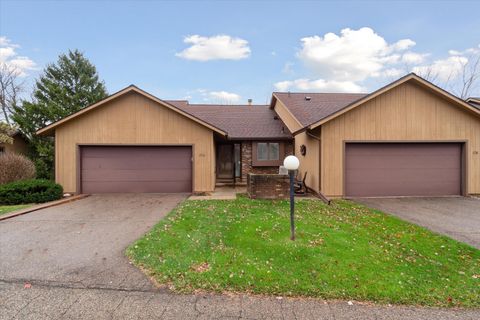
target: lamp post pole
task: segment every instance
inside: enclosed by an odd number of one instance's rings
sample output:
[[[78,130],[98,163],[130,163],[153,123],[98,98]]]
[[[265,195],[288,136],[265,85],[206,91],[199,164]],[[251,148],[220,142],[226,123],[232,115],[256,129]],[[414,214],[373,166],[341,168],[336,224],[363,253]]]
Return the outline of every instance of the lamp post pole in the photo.
[[[296,157],[292,155],[288,156],[284,159],[284,166],[288,171],[290,183],[290,222],[291,236],[290,238],[292,241],[295,240],[295,233],[294,210],[294,177],[295,169],[296,171],[299,167],[299,159]]]
[[[294,213],[294,170],[289,170],[290,186],[290,217],[291,231],[291,235],[290,239],[295,241],[295,232]]]

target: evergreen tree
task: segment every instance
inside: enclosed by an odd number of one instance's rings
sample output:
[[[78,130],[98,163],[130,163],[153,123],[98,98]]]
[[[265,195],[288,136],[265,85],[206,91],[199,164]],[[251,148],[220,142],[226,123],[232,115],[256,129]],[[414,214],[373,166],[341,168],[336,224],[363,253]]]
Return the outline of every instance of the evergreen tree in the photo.
[[[24,134],[30,140],[32,147],[32,158],[36,161],[38,175],[43,178],[53,178],[54,150],[53,139],[48,137],[39,137],[34,133],[42,127],[59,120],[92,104],[106,97],[107,93],[104,82],[100,80],[95,67],[78,49],[59,56],[58,61],[47,66],[40,77],[36,82],[33,94],[32,101],[22,101],[21,105],[14,107],[13,120]]]

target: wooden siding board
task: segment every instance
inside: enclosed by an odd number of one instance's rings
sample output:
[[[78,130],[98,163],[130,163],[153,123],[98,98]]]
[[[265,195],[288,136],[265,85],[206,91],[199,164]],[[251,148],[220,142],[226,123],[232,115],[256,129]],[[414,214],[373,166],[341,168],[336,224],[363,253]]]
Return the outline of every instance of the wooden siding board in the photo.
[[[304,173],[307,172],[306,185],[311,188],[318,192],[320,189],[319,181],[320,175],[319,169],[320,155],[320,142],[312,137],[308,136],[306,132],[302,132],[295,136],[295,149],[294,154],[299,158],[300,162],[299,172],[301,177],[303,178]],[[301,145],[305,145],[307,150],[306,156],[301,156],[300,149]],[[319,138],[320,138],[320,129],[318,128],[311,133]]]
[[[78,145],[98,144],[129,145],[193,145],[194,171],[194,192],[205,192],[214,190],[215,180],[212,164],[214,160],[213,147],[213,131],[137,93],[129,93],[110,102],[100,108],[84,114],[56,128],[56,181],[63,185],[65,192],[77,192],[77,151]]]
[[[480,138],[480,119],[467,111],[452,105],[446,100],[416,84],[407,82],[382,94],[360,106],[322,125],[321,162],[321,191],[328,196],[335,197],[340,197],[344,195],[344,146],[344,141],[466,141],[467,179],[466,178],[467,194],[480,194]]]

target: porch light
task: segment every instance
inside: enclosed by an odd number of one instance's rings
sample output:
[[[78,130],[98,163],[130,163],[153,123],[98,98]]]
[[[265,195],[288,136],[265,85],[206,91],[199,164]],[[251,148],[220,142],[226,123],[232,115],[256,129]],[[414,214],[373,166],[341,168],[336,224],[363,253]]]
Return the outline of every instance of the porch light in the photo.
[[[290,213],[291,235],[291,240],[295,240],[295,235],[294,212],[294,176],[295,172],[299,167],[300,162],[298,158],[292,155],[290,155],[285,158],[283,163],[285,168],[288,170],[290,181]]]

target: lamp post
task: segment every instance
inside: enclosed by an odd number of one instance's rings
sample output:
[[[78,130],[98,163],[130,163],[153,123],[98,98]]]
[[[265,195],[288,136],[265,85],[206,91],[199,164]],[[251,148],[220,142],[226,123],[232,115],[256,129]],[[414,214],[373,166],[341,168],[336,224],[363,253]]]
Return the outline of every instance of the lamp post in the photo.
[[[299,160],[296,156],[290,155],[285,158],[283,163],[285,168],[288,170],[290,181],[290,213],[291,235],[291,240],[295,240],[295,235],[294,212],[294,174],[295,170],[297,170],[299,166]]]

